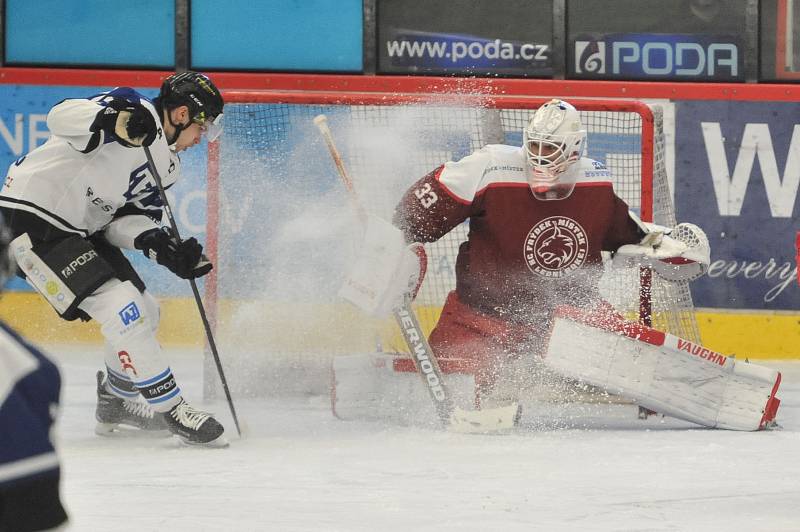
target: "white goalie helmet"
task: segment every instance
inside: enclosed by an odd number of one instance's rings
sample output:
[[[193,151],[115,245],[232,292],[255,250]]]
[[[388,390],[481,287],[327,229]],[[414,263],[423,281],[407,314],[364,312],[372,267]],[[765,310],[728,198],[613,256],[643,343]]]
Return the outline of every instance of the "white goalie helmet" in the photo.
[[[535,198],[545,200],[564,199],[570,195],[575,185],[575,176],[564,175],[569,166],[582,157],[587,133],[574,106],[562,100],[553,99],[541,106],[530,119],[523,133],[523,144],[529,169],[528,180]]]

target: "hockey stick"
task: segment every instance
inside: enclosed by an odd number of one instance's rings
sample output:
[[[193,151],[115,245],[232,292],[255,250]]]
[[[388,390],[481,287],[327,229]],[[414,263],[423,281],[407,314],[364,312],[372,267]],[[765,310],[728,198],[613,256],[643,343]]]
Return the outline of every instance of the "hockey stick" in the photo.
[[[520,412],[519,404],[514,404],[504,407],[475,411],[467,411],[455,406],[450,392],[443,377],[440,367],[411,306],[411,300],[408,296],[402,305],[392,311],[399,326],[416,368],[434,404],[441,423],[445,427],[458,432],[487,432],[512,428],[518,420]],[[347,171],[335,143],[325,115],[318,115],[313,120],[324,140],[335,165],[340,178],[345,186],[362,222],[366,222],[366,211],[360,202],[352,180]]]
[[[242,433],[230,392],[208,319],[205,310],[195,279],[189,279],[196,304],[204,327],[207,340],[213,356],[220,379],[238,435],[241,437]],[[181,240],[176,221],[171,209],[160,175],[158,172],[151,153],[148,146],[143,146],[148,165],[156,183],[161,199],[164,205],[164,210],[170,223],[171,229],[176,239]]]

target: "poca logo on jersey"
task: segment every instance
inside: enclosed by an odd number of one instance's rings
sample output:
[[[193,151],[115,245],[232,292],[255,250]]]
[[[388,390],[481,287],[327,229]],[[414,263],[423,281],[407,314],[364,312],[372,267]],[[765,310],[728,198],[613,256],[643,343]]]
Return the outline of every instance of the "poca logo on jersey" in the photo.
[[[526,238],[524,248],[525,261],[531,271],[541,276],[553,278],[566,276],[583,265],[588,254],[588,239],[585,231],[579,223],[570,218],[562,216],[555,216],[544,219],[531,229]]]
[[[576,40],[574,44],[574,74],[590,77],[621,77],[642,79],[675,77],[696,79],[737,80],[742,78],[742,67],[737,38],[726,35],[648,34],[612,34],[596,39]]]

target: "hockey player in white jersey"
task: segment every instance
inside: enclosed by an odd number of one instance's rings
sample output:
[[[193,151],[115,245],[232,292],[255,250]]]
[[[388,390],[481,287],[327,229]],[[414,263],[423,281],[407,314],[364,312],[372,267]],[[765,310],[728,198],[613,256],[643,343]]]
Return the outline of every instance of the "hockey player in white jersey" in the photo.
[[[186,401],[156,338],[160,308],[120,249],[139,250],[185,280],[206,275],[213,267],[202,254],[202,246],[193,238],[180,241],[161,225],[163,204],[142,146],[148,146],[165,189],[173,185],[181,172],[178,153],[199,143],[204,134],[212,141],[220,132],[224,99],[208,77],[194,71],[169,76],[152,102],[131,88],[119,88],[84,99],[66,99],[51,109],[46,120],[52,136],[45,143],[11,164],[0,195],[0,208],[13,234],[12,248],[20,273],[53,307],[64,320],[97,320],[105,340],[105,372],[98,372],[97,433],[106,434],[119,431],[121,425],[147,431],[170,431],[189,444],[217,444],[224,441],[222,425],[210,414],[194,409]]]

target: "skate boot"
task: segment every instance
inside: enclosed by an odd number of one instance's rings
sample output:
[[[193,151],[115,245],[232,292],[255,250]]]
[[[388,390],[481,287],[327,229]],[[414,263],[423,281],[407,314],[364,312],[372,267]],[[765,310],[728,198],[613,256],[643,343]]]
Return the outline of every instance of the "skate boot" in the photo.
[[[114,433],[131,433],[145,431],[154,436],[168,437],[168,427],[164,419],[163,415],[154,413],[150,406],[142,400],[125,399],[115,396],[106,389],[106,374],[102,371],[98,371],[96,376],[97,380],[97,398],[96,417],[97,423],[95,431],[98,435],[110,435]],[[141,431],[129,430],[132,427]]]
[[[190,406],[185,400],[181,398],[181,402],[163,416],[171,432],[176,435],[185,443],[191,445],[201,445],[215,447],[223,447],[229,445],[223,435],[224,427],[208,413],[197,410]]]

